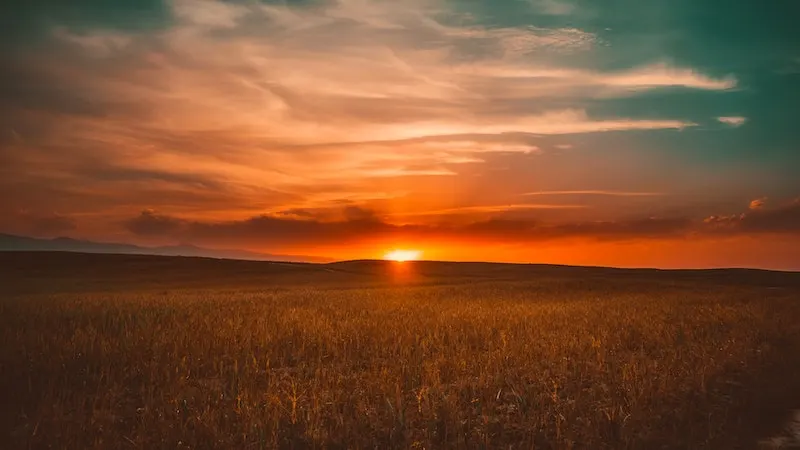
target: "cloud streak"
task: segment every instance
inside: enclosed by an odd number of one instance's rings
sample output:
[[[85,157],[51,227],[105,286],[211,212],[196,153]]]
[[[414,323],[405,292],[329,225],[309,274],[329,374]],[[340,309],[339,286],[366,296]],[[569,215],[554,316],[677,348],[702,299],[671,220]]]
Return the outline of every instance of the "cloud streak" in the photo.
[[[599,190],[565,190],[563,191],[541,191],[525,193],[524,196],[600,196],[623,197],[655,197],[665,195],[664,193],[656,192],[645,192],[623,191]]]
[[[790,203],[774,208],[766,208],[763,203],[751,202],[749,211],[740,214],[723,216],[710,216],[703,222],[715,232],[724,233],[738,232],[743,233],[785,233],[798,234],[800,230],[800,199],[796,199]]]
[[[747,120],[745,117],[735,116],[723,116],[716,119],[721,123],[733,127],[739,127],[745,124]]]
[[[677,239],[768,234],[800,236],[800,199],[772,209],[760,208],[729,216],[713,216],[698,221],[687,217],[649,217],[623,220],[547,223],[531,220],[493,218],[464,224],[395,225],[384,220],[378,213],[358,208],[334,220],[321,220],[312,212],[294,214],[294,218],[283,215],[262,215],[239,221],[211,222],[195,221],[164,215],[148,210],[123,224],[132,233],[142,236],[158,235],[215,245],[240,245],[244,242],[265,246],[306,244],[311,245],[330,245],[350,240],[371,241],[401,240],[438,241],[455,241],[476,240],[481,242],[516,243],[576,239],[621,241],[647,239]],[[506,211],[515,209],[513,204]]]

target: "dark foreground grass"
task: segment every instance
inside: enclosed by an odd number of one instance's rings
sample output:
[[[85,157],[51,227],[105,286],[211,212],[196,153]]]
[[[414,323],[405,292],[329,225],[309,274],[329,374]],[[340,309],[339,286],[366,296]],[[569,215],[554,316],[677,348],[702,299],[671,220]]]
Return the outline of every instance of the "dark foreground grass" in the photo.
[[[131,262],[125,257],[76,257],[72,262],[97,268],[64,278],[72,268],[31,270],[36,259],[71,257],[18,255],[1,260],[9,276],[0,305],[0,440],[2,448],[370,448],[754,448],[758,439],[776,431],[783,416],[800,404],[800,301],[797,275],[738,272],[733,278],[716,273],[597,272],[590,269],[553,269],[517,266],[463,266],[424,264],[395,267],[377,263],[336,266],[299,266],[287,272],[287,266],[217,266],[218,277],[190,277],[210,263],[178,258],[148,275],[146,259],[138,259],[134,284],[108,272]]]

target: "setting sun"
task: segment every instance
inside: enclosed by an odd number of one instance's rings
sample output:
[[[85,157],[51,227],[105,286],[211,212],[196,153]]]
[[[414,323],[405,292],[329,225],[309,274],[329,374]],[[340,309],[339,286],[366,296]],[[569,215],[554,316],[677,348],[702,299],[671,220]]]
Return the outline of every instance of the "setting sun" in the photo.
[[[384,255],[384,259],[394,261],[401,262],[417,260],[421,257],[422,252],[417,250],[392,250],[388,252]]]

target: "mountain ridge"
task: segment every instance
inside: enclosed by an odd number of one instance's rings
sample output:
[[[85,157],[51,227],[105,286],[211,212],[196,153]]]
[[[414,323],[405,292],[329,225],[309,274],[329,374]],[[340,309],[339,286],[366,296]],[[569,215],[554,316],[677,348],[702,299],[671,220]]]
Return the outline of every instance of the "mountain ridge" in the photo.
[[[231,249],[210,249],[186,243],[173,245],[150,247],[131,244],[107,242],[99,242],[77,239],[63,236],[52,238],[38,238],[4,233],[0,233],[0,251],[59,251],[83,253],[118,254],[132,254],[162,256],[181,256],[260,261],[297,262],[326,263],[334,259],[305,255],[291,255],[264,253]]]

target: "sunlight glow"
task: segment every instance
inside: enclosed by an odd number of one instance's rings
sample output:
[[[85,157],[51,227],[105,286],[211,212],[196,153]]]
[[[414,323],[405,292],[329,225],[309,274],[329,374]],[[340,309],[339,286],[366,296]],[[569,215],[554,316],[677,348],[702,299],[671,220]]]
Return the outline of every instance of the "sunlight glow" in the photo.
[[[387,252],[384,256],[384,259],[387,260],[401,262],[418,260],[423,252],[416,250],[404,250],[396,249]]]

